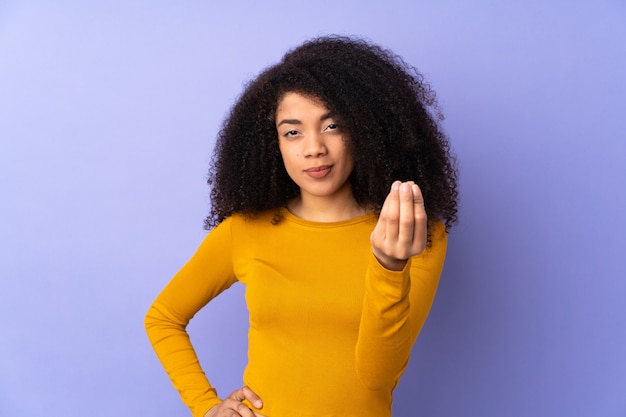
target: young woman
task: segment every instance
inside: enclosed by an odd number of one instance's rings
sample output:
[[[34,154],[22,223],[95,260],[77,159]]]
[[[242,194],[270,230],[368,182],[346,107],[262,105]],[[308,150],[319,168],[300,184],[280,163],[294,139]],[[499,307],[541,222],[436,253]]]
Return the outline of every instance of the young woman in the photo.
[[[189,262],[181,269],[153,303],[145,319],[147,332],[156,352],[182,398],[196,417],[243,416],[289,417],[350,416],[391,416],[392,394],[408,362],[411,349],[431,307],[445,257],[448,227],[456,221],[456,171],[447,140],[437,123],[438,113],[434,95],[416,71],[390,52],[362,40],[340,37],[323,37],[309,41],[286,54],[280,63],[265,70],[249,84],[234,106],[219,135],[210,176],[212,207],[205,226],[211,230]],[[221,400],[203,373],[185,329],[190,319],[206,304],[237,281],[245,285],[249,313],[248,362],[243,377],[243,387]]]

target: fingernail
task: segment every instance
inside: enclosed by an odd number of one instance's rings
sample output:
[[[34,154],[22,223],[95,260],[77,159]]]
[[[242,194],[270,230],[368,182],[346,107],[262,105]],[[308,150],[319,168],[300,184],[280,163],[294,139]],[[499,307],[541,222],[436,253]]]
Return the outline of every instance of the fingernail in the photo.
[[[401,182],[399,181],[395,181],[392,185],[392,190],[399,190],[400,188]]]
[[[401,190],[405,192],[407,192],[411,190],[410,185],[407,183],[403,183],[401,186]]]

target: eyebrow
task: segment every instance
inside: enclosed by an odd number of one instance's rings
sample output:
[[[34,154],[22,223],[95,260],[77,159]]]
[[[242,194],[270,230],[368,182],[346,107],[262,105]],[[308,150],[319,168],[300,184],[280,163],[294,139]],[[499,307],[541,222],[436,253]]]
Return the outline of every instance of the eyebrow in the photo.
[[[277,124],[277,128],[284,124],[301,125],[302,123],[300,120],[296,119],[284,119]],[[323,121],[328,119],[334,117],[333,112],[329,111],[320,117],[320,121]]]

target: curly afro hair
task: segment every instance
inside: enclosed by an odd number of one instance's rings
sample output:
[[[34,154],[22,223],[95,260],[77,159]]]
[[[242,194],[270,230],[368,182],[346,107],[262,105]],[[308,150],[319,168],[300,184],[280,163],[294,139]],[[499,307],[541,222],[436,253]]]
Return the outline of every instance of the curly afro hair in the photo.
[[[286,172],[279,149],[275,118],[276,107],[285,93],[294,92],[316,98],[338,117],[347,135],[355,166],[349,180],[354,197],[359,205],[380,209],[394,180],[415,181],[421,188],[429,221],[442,220],[448,229],[457,219],[457,177],[456,164],[447,139],[438,123],[441,118],[434,93],[417,70],[389,51],[360,39],[335,36],[328,36],[311,40],[288,52],[279,63],[268,68],[248,84],[231,111],[218,135],[208,182],[211,187],[211,211],[204,224],[209,230],[234,212],[250,217],[269,210],[275,210],[274,224],[281,220],[280,209],[299,194],[299,189]]]

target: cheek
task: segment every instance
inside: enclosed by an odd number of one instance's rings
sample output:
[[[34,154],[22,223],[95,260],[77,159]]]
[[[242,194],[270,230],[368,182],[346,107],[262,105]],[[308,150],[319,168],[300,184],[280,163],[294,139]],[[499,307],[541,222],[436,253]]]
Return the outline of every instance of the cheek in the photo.
[[[283,160],[286,164],[296,160],[300,155],[300,151],[297,147],[293,146],[288,146],[292,144],[285,145],[281,142],[279,145],[279,149],[281,156]]]
[[[281,157],[283,161],[283,163],[286,159],[286,151],[284,147],[279,141],[279,152]]]
[[[296,153],[292,150],[286,149],[284,147],[280,147],[280,152],[283,164],[288,172],[291,171],[294,165],[294,161],[295,161],[297,157]]]
[[[344,145],[341,150],[342,154],[342,158],[346,165],[349,166],[353,166],[354,162],[352,154],[350,150],[347,146]]]

